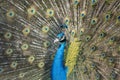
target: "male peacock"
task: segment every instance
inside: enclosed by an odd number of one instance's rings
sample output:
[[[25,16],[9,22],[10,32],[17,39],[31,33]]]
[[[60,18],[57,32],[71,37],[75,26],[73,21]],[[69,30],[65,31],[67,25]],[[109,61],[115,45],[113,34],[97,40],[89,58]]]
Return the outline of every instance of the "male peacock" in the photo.
[[[58,41],[62,42],[61,43],[58,48],[57,52],[54,59],[51,73],[52,75],[51,76],[52,80],[67,80],[67,67],[65,67],[64,63],[63,65],[64,57],[64,52],[66,44],[66,40],[65,35],[64,33],[59,33],[57,37],[59,38],[54,40],[56,41],[54,42]]]
[[[120,0],[0,0],[0,80],[53,80],[57,79],[64,80],[120,80]],[[61,65],[59,67],[56,60],[60,60]],[[63,57],[57,58],[59,54],[59,50]],[[62,75],[58,75],[58,71],[64,71],[60,74]],[[54,39],[58,37],[60,39]],[[53,43],[57,41],[60,42]]]

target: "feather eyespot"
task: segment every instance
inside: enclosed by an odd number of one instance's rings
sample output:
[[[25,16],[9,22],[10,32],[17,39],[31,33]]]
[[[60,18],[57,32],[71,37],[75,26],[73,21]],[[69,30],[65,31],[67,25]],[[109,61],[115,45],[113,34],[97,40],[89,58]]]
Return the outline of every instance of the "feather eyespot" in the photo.
[[[97,5],[95,4],[99,1],[97,0],[91,0],[91,4],[93,5]]]
[[[41,61],[41,62],[38,63],[38,67],[41,68],[43,68],[45,64],[45,63]]]
[[[28,9],[28,14],[30,15],[34,15],[36,13],[36,9],[32,6],[32,7]]]
[[[94,25],[96,24],[98,20],[96,19],[98,18],[94,18],[91,20],[91,24]]]
[[[9,48],[6,50],[6,54],[8,55],[11,55],[13,53],[13,49]]]
[[[12,62],[10,66],[11,68],[15,69],[17,67],[18,63],[16,62]]]
[[[101,76],[98,72],[95,74],[96,80],[100,80],[101,78]]]
[[[74,30],[71,31],[71,36],[73,36],[74,37],[76,33],[76,31]]]
[[[110,40],[110,42],[114,42],[115,41],[115,37],[111,37]]]
[[[74,6],[77,6],[79,4],[80,0],[74,0],[73,2]]]
[[[49,31],[49,27],[47,26],[43,26],[42,28],[42,32],[47,33]]]
[[[106,14],[105,17],[106,22],[107,21],[111,19],[111,14]]]
[[[92,62],[91,64],[91,68],[95,69],[94,68],[96,67],[96,63]]]
[[[117,17],[116,23],[119,24],[120,22],[120,15],[118,16]]]
[[[116,60],[112,57],[110,57],[109,60],[110,63],[112,63]]]
[[[25,36],[26,36],[30,33],[30,29],[31,28],[27,27],[23,29],[22,32],[24,35]]]
[[[28,61],[31,65],[35,59],[35,57],[31,55],[31,56],[28,57]]]
[[[82,11],[80,15],[82,19],[83,18],[86,16],[86,12],[84,11]]]
[[[104,52],[103,51],[100,55],[100,57],[104,59],[105,57],[106,59],[106,53]]]
[[[120,16],[119,16],[117,18],[120,22]]]
[[[83,35],[84,31],[85,31],[84,28],[81,28],[80,33],[80,35]]]
[[[50,9],[49,10],[48,8],[46,13],[48,17],[50,17],[54,16],[54,10]]]
[[[112,73],[110,75],[111,79],[115,80],[114,79],[118,76],[117,75],[113,70]]]
[[[87,36],[85,40],[87,41],[87,42],[91,40],[91,36]]]
[[[20,73],[19,76],[19,78],[23,78],[25,75],[25,73]]]
[[[9,10],[7,13],[7,17],[12,18],[15,16],[15,12],[13,10]]]
[[[4,36],[5,39],[11,39],[12,35],[12,33],[8,32],[6,32]]]
[[[29,48],[29,45],[25,43],[23,44],[22,44],[21,48],[24,52],[25,51]]]
[[[50,46],[50,42],[48,41],[46,41],[43,43],[45,48],[48,48]]]
[[[92,46],[91,49],[91,51],[94,51],[98,48],[96,46]]]
[[[0,73],[2,73],[4,71],[3,68],[0,68]]]
[[[99,36],[100,38],[104,38],[106,35],[106,33],[104,32],[100,33]]]
[[[67,26],[69,24],[70,20],[67,16],[64,20],[64,22]]]

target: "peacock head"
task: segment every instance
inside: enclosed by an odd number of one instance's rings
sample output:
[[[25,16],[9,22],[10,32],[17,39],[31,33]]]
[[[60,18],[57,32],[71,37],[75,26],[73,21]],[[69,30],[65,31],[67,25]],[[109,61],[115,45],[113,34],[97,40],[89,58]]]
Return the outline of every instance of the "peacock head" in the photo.
[[[66,37],[64,33],[62,32],[58,34],[56,40],[55,38],[54,43],[58,42],[62,42],[61,43],[66,41]]]

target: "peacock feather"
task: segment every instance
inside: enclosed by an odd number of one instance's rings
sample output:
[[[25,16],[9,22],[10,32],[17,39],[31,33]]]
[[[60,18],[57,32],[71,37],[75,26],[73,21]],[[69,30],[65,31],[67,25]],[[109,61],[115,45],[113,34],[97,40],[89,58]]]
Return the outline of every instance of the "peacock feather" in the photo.
[[[72,71],[73,70],[75,65],[76,65],[76,63],[78,56],[80,49],[79,51],[80,46],[80,42],[77,38],[73,38],[75,39],[70,43],[67,53],[68,53],[66,59],[66,64],[64,64],[68,67],[68,71],[67,75],[69,76],[69,75]]]
[[[120,0],[0,0],[0,80],[120,80]],[[58,60],[60,65],[58,67]]]

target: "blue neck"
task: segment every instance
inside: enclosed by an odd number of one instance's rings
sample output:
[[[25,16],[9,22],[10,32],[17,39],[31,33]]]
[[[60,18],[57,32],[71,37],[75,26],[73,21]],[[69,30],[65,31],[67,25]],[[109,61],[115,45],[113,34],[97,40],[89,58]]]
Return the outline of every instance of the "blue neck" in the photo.
[[[51,75],[52,79],[53,80],[66,80],[66,69],[63,63],[64,59],[64,51],[66,44],[66,42],[62,42],[64,43],[61,43],[58,49],[53,62],[52,69],[52,73],[51,71],[52,77]]]

